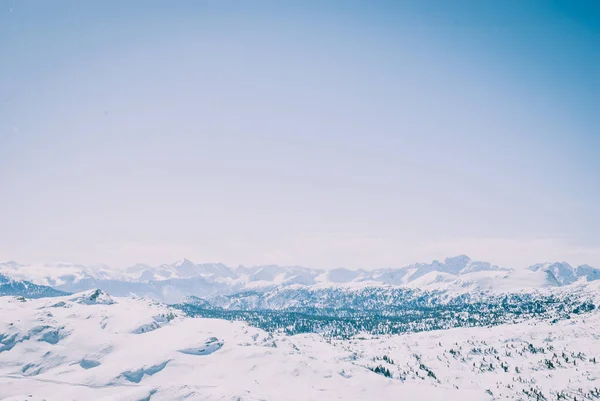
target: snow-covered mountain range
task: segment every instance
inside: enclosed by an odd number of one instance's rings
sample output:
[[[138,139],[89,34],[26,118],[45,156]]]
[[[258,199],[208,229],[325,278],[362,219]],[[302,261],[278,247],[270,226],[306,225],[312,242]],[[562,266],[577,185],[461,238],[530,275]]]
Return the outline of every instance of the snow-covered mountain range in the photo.
[[[70,264],[31,266],[10,262],[0,264],[0,400],[78,400],[82,399],[158,401],[163,400],[273,400],[378,399],[575,401],[600,399],[600,338],[596,332],[600,321],[600,277],[598,269],[587,266],[572,267],[565,263],[538,264],[522,270],[508,269],[460,256],[437,262],[416,264],[397,269],[363,270],[322,270],[299,267],[264,266],[231,268],[221,264],[196,264],[188,260],[154,267],[138,265],[123,270]],[[169,306],[160,302],[184,302]]]
[[[450,291],[456,293],[483,291],[513,292],[571,285],[600,279],[600,270],[586,265],[574,267],[565,262],[538,264],[526,269],[511,269],[497,266],[487,262],[475,261],[463,255],[429,263],[417,263],[405,267],[369,270],[364,269],[354,270],[341,268],[329,270],[290,266],[265,265],[249,267],[241,266],[232,268],[220,263],[198,264],[186,259],[170,264],[152,266],[140,264],[124,269],[113,269],[106,266],[89,266],[77,264],[63,264],[25,265],[14,262],[0,263],[0,273],[15,280],[26,280],[36,284],[71,293],[98,288],[117,296],[125,296],[132,294],[151,297],[169,303],[179,302],[187,296],[193,296],[205,298],[233,294],[246,291],[268,291],[280,288],[320,288],[343,287],[347,288],[390,287],[416,288],[429,291]]]

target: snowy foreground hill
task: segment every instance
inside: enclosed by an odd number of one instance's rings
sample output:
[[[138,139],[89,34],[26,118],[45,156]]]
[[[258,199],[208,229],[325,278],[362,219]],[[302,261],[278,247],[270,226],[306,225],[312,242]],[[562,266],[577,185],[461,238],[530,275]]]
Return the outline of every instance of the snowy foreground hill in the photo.
[[[179,311],[145,298],[119,298],[97,290],[62,297],[31,299],[10,296],[0,297],[0,400],[210,400],[485,400],[504,399],[527,400],[591,400],[600,398],[600,314],[596,309],[561,320],[532,319],[516,324],[504,324],[493,327],[460,328],[390,336],[356,336],[350,339],[338,340],[315,334],[288,336],[269,333],[240,322],[187,317]]]

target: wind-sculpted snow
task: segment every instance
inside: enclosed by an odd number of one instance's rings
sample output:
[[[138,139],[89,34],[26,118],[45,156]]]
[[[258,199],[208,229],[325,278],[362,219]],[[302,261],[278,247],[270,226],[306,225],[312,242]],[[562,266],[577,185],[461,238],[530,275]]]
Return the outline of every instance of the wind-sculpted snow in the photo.
[[[169,361],[168,360],[161,363],[151,366],[147,367],[143,367],[134,371],[126,371],[120,374],[118,378],[122,377],[129,381],[137,383],[141,382],[145,375],[151,376],[163,370],[167,365]]]
[[[150,323],[146,323],[141,325],[132,331],[132,333],[137,334],[141,334],[149,332],[157,329],[167,324],[177,316],[172,312],[162,313],[158,315],[152,316],[152,320]]]
[[[83,358],[79,363],[80,366],[85,369],[91,369],[96,367],[100,365],[101,364],[99,361],[91,359]]]
[[[200,356],[212,354],[218,350],[224,345],[223,341],[218,339],[215,337],[211,337],[204,342],[201,346],[182,349],[178,351],[185,354]]]

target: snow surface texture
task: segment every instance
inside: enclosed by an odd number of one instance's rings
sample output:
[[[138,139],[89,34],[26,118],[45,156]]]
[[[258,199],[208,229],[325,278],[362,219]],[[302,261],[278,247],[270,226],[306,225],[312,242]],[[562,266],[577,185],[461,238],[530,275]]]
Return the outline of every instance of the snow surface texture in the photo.
[[[241,323],[221,320],[187,318],[163,305],[141,298],[113,298],[103,292],[92,291],[72,296],[48,299],[28,300],[6,297],[0,299],[0,400],[84,400],[321,400],[414,399],[418,395],[429,400],[448,399],[448,393],[461,400],[479,400],[489,398],[476,388],[459,390],[417,381],[403,382],[377,374],[353,360],[353,352],[326,342],[317,335],[298,337],[275,337]]]
[[[552,323],[534,320],[525,323],[487,328],[464,328],[404,335],[329,341],[320,335],[274,336],[239,322],[189,318],[166,306],[145,298],[118,298],[96,290],[62,297],[30,300],[19,297],[0,297],[0,399],[13,400],[290,400],[475,400],[512,399],[522,400],[595,399],[600,396],[600,314],[596,311],[567,320]]]
[[[392,286],[415,288],[431,291],[448,291],[458,293],[481,291],[514,292],[570,285],[600,279],[600,270],[586,265],[574,268],[564,262],[540,264],[523,270],[513,270],[496,266],[486,262],[474,261],[463,254],[441,262],[419,263],[396,269],[360,270],[336,269],[330,271],[292,266],[277,266],[273,265],[231,268],[222,264],[196,264],[186,259],[173,264],[157,266],[137,265],[123,270],[113,269],[106,266],[88,266],[73,264],[59,264],[36,266],[24,265],[14,262],[0,263],[0,274],[19,280],[28,280],[37,285],[49,286],[57,290],[76,292],[99,288],[117,296],[128,296],[132,294],[149,297],[168,303],[181,302],[186,296],[209,297],[228,295],[250,290],[267,291],[277,288],[296,288],[300,287],[323,288],[337,287],[354,288]]]

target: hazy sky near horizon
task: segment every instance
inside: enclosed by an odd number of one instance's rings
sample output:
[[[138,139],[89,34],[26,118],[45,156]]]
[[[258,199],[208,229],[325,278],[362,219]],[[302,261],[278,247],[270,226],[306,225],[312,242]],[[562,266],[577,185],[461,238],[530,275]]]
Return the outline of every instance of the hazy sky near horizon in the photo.
[[[299,264],[315,267],[388,267],[464,253],[472,257],[512,267],[557,260],[600,266],[600,4],[593,1],[328,1],[324,2],[134,1],[30,1],[0,0],[0,259],[32,263],[43,261],[102,262],[121,267],[138,262],[163,263],[186,257],[198,262]]]

